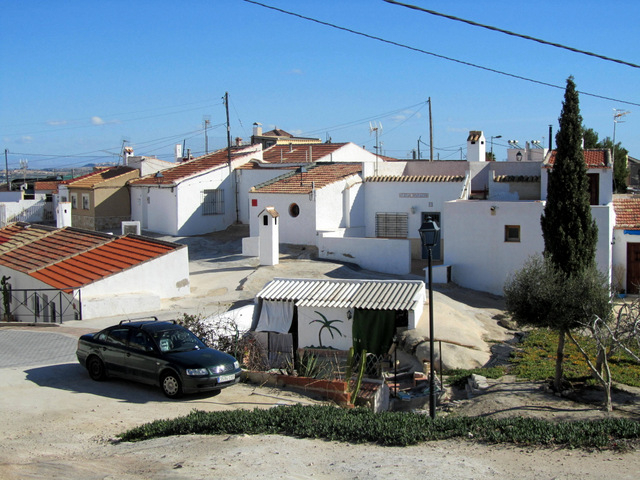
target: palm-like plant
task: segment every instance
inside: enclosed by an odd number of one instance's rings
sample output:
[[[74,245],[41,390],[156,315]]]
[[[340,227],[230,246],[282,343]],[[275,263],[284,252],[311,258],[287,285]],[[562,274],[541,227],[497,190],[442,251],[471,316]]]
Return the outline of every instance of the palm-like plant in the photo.
[[[342,320],[328,320],[321,312],[315,311],[322,319],[315,319],[310,322],[310,324],[318,322],[322,325],[320,329],[318,334],[319,338],[319,345],[321,349],[323,346],[321,337],[323,330],[327,329],[330,334],[332,339],[335,338],[333,330],[340,336],[343,336],[339,329],[332,324],[338,322],[343,324]]]

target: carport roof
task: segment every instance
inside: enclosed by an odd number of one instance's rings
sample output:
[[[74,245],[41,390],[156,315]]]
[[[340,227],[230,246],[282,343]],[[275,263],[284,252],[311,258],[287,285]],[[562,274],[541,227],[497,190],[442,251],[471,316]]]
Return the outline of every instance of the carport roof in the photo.
[[[354,308],[380,310],[414,310],[418,303],[425,303],[425,286],[423,282],[418,280],[359,280],[293,279],[277,278],[270,282],[255,296],[259,299],[274,301],[293,301],[300,307]]]

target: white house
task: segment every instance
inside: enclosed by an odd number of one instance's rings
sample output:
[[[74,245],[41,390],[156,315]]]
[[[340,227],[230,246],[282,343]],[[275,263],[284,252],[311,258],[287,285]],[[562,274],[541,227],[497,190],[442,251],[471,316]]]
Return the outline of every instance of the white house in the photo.
[[[615,227],[613,231],[612,242],[613,255],[612,282],[617,291],[633,294],[640,293],[640,198],[634,196],[616,195],[613,201],[615,213]]]
[[[157,310],[161,300],[186,295],[190,290],[187,246],[134,235],[116,236],[72,228],[61,229],[21,223],[0,229],[0,274],[10,285],[9,310],[15,320],[34,322],[58,322],[122,314],[132,314]]]
[[[298,168],[267,182],[255,186],[249,191],[250,212],[250,236],[254,243],[258,240],[259,214],[265,207],[272,207],[280,213],[279,222],[280,243],[308,245],[316,245],[317,232],[326,231],[333,231],[339,228],[345,228],[351,224],[351,216],[354,211],[362,211],[362,204],[358,192],[362,185],[362,163],[322,163],[316,162]],[[256,252],[252,246],[249,251]]]
[[[184,236],[203,234],[222,230],[239,221],[238,200],[240,193],[237,187],[236,178],[232,173],[234,169],[252,159],[260,159],[262,154],[261,145],[232,147],[230,153],[225,149],[181,163],[175,166],[129,182],[131,197],[131,220],[140,221],[142,229],[164,234]],[[229,155],[232,161],[229,165]]]

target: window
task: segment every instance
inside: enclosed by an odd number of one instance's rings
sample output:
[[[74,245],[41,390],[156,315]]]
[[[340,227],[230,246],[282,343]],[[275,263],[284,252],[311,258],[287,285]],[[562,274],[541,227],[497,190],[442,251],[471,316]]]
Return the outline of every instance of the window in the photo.
[[[153,351],[153,343],[152,341],[145,332],[139,331],[132,335],[129,342],[129,347],[133,349],[144,351]]]
[[[505,225],[505,242],[520,242],[520,226],[518,225]]]
[[[387,238],[407,238],[408,234],[408,213],[376,213],[376,237]]]
[[[82,209],[87,210],[91,209],[90,208],[89,203],[90,205],[89,194],[82,194]]]
[[[77,195],[78,194],[72,193],[71,196],[71,205],[72,209],[76,209],[78,208]]]
[[[299,207],[296,203],[292,203],[289,207],[289,213],[291,217],[295,218],[295,217],[299,216],[300,212],[300,208]]]
[[[106,341],[112,344],[124,346],[126,342],[129,330],[126,328],[117,328],[109,331]]]
[[[211,190],[204,190],[202,193],[202,209],[203,215],[217,215],[224,214],[224,189],[213,189]]]

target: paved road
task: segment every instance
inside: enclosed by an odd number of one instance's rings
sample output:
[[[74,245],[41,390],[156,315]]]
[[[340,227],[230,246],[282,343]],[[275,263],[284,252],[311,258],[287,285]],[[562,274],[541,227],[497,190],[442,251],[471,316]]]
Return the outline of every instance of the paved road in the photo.
[[[77,339],[68,335],[56,332],[46,332],[23,329],[13,330],[9,328],[1,328],[0,333],[0,368],[23,367],[38,365],[48,365],[77,362],[75,354]]]

